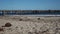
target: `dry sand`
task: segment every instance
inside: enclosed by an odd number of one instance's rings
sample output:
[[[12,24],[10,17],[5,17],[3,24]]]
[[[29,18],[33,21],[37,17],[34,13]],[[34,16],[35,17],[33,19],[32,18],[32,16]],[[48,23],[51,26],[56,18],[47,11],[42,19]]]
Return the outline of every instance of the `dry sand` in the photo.
[[[29,16],[0,16],[0,34],[60,34],[60,17],[41,17]],[[8,23],[10,24],[7,24]]]

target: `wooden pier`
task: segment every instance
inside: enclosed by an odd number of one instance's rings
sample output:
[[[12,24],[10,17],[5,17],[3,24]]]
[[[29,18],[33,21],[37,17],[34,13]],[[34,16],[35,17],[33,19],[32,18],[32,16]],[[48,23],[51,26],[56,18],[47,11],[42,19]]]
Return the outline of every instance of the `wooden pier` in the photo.
[[[6,15],[38,15],[36,14],[40,15],[39,14],[41,15],[42,14],[44,15],[47,14],[45,15],[50,14],[54,15],[53,14],[55,15],[56,14],[60,15],[60,10],[0,10],[0,16],[3,15],[1,16]]]

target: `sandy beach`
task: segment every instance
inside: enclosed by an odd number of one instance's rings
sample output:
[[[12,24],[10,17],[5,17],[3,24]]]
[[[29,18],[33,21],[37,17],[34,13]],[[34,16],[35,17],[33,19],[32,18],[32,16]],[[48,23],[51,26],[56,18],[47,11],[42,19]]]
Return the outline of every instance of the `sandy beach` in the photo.
[[[60,34],[60,17],[46,17],[40,16],[42,17],[38,16],[39,17],[31,16],[0,16],[0,34]]]

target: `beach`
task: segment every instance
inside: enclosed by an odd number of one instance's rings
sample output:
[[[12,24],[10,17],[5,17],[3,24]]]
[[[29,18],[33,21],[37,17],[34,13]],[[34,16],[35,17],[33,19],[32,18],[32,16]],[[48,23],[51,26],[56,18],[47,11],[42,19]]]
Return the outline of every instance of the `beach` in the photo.
[[[55,17],[49,16],[51,17],[47,16],[25,16],[21,15],[23,16],[0,16],[0,34],[60,34],[60,17],[57,17],[53,16]]]

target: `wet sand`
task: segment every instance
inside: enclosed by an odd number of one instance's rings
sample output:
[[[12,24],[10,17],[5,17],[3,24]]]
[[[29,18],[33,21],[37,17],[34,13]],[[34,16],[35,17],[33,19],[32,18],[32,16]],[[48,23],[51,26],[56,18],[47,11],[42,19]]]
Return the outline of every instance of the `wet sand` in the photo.
[[[35,16],[0,16],[0,34],[60,34],[60,17],[46,17],[40,16],[42,17],[38,16],[39,17]]]

